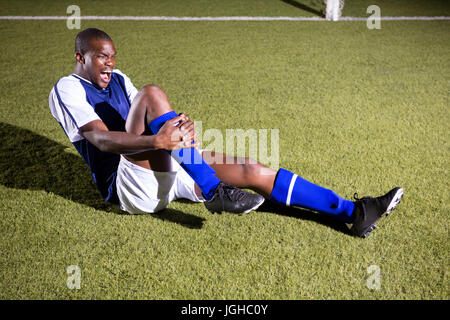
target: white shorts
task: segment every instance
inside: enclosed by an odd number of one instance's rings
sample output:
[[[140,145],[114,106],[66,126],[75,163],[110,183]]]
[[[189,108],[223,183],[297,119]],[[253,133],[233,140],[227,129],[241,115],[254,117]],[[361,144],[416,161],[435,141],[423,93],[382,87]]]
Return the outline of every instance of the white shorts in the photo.
[[[172,172],[158,172],[147,169],[134,164],[126,159],[122,155],[120,161],[118,168],[116,182],[117,192],[121,209],[132,214],[153,213],[164,209],[171,201],[182,198],[197,202],[204,202],[202,198],[196,195],[194,187],[195,183],[193,180],[179,164],[172,158]]]

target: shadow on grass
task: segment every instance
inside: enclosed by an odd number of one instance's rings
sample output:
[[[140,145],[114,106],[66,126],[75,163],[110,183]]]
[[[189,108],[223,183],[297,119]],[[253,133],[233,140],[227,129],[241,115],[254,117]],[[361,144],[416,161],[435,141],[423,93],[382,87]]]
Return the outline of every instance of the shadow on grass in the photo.
[[[61,144],[28,130],[6,123],[0,122],[0,184],[10,188],[29,190],[41,190],[58,195],[67,199],[96,209],[119,214],[125,213],[117,207],[104,201],[94,183],[88,167],[74,149]],[[160,213],[149,216],[179,224],[188,228],[197,229],[202,228],[204,219],[191,214],[172,209],[166,209]]]
[[[351,234],[348,228],[345,224],[338,221],[331,216],[317,213],[305,209],[294,207],[289,207],[278,205],[272,202],[266,201],[259,207],[257,211],[266,212],[272,213],[284,216],[296,218],[302,220],[306,220],[314,222],[333,229],[339,232],[346,234],[351,235]]]
[[[298,1],[294,0],[282,0],[282,2],[286,3],[293,6],[297,8],[313,14],[318,16],[324,18],[325,16],[323,12],[317,9],[313,8]],[[320,1],[321,5],[323,2],[324,1]]]

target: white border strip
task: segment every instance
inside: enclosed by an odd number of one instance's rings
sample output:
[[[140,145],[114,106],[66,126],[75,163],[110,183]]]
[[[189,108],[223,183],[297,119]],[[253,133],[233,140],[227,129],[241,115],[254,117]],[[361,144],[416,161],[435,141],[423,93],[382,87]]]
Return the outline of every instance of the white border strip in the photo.
[[[120,20],[143,21],[328,21],[324,18],[320,17],[268,17],[246,16],[214,17],[198,17],[154,16],[81,16],[80,20]],[[422,21],[445,20],[450,20],[450,16],[422,16],[402,17],[382,16],[379,20],[392,21],[402,21],[407,20]],[[65,20],[69,18],[75,18],[71,16],[0,16],[0,20]],[[341,17],[339,21],[366,21],[368,17]]]
[[[298,177],[295,173],[291,179],[289,187],[286,201],[286,205],[289,206],[290,206],[292,193],[293,192],[293,188]]]

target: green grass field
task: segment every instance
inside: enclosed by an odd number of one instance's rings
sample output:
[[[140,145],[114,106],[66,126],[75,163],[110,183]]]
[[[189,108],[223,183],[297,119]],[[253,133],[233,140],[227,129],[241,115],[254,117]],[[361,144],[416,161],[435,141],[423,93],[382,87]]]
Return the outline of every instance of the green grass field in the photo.
[[[211,215],[202,204],[174,202],[161,214],[132,216],[121,213],[101,201],[88,169],[48,110],[48,94],[58,78],[74,72],[73,45],[77,30],[67,30],[65,21],[0,21],[0,142],[0,299],[449,299],[449,153],[450,21],[383,21],[381,30],[369,30],[364,22],[184,22],[82,21],[82,28],[95,27],[105,30],[114,39],[118,55],[117,67],[131,77],[137,88],[152,82],[165,90],[175,108],[202,122],[204,130],[215,127],[223,132],[230,128],[255,129],[279,129],[279,165],[350,199],[353,194],[379,196],[397,185],[403,187],[406,195],[396,211],[378,223],[376,229],[367,240],[351,237],[342,226],[323,216],[295,208],[269,208],[246,215]],[[84,15],[267,16],[314,16],[313,10],[303,10],[289,1],[150,1],[140,10],[137,1],[128,3],[95,1],[76,1]],[[385,16],[450,15],[449,5],[442,1],[376,1]],[[65,15],[70,1],[1,1],[0,15]],[[81,270],[81,290],[68,290],[66,267],[76,264]],[[365,9],[373,2],[360,0],[345,5],[344,16],[366,16]],[[366,269],[374,264],[381,269],[381,289],[370,290],[366,284],[372,274]],[[319,11],[319,1],[298,1],[305,6]]]

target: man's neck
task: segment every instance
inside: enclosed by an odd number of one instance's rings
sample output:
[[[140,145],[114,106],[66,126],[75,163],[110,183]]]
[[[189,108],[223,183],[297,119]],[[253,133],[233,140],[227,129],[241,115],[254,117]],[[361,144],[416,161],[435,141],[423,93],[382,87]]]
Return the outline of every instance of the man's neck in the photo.
[[[75,74],[88,81],[91,82],[88,78],[88,77],[87,73],[82,69],[82,67],[78,64],[77,63],[74,69],[74,74]]]

